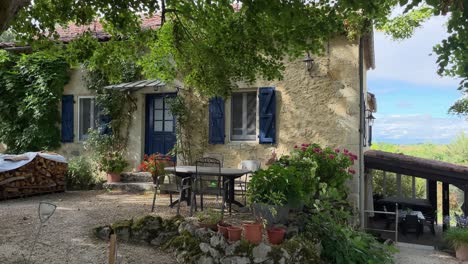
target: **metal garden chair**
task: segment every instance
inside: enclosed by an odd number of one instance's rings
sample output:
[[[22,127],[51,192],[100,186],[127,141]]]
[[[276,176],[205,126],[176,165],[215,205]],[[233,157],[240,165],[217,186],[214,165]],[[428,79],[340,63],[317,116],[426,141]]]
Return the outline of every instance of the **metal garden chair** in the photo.
[[[180,213],[180,205],[183,197],[183,193],[188,191],[191,187],[190,182],[191,178],[189,177],[183,178],[179,177],[174,173],[168,173],[165,172],[160,175],[153,176],[154,194],[151,212],[154,212],[156,201],[156,197],[159,189],[160,193],[164,192],[169,194],[170,198],[170,204],[174,203],[173,202],[173,195],[176,194],[178,195],[179,201],[177,205],[177,215],[181,214]],[[174,166],[174,172],[176,167],[176,162],[172,161],[168,161],[165,157],[159,157],[155,160],[168,164],[165,166]]]

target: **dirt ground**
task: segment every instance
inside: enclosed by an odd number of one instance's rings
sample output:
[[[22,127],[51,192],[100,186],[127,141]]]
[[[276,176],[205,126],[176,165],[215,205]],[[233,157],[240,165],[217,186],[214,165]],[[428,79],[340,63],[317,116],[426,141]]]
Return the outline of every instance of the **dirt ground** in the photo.
[[[20,263],[55,264],[73,263],[86,264],[97,263],[102,264],[107,263],[108,243],[95,239],[91,232],[93,227],[114,222],[120,219],[127,219],[149,214],[151,209],[152,195],[116,194],[103,191],[86,191],[82,192],[70,192],[3,201],[0,201],[0,264]],[[176,263],[172,255],[152,247],[139,244],[135,245],[127,243],[118,245],[118,253],[121,257],[121,264],[132,263],[144,264],[155,263]],[[37,214],[37,208],[40,201],[46,201],[57,205],[56,212],[43,227],[30,262],[24,261],[28,259],[35,235],[39,227],[39,220]],[[165,217],[174,216],[177,210],[168,208],[168,198],[164,197],[158,201],[157,214]],[[182,206],[182,215],[187,215],[186,207]]]

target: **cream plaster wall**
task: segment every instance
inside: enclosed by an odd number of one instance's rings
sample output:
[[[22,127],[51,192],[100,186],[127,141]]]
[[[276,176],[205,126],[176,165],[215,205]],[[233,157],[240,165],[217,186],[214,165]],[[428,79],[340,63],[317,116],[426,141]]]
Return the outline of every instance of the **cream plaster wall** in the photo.
[[[64,88],[64,95],[74,95],[74,141],[72,142],[62,143],[60,148],[56,152],[68,158],[83,155],[84,153],[83,142],[78,141],[78,122],[79,118],[78,111],[78,98],[81,96],[94,96],[92,92],[87,89],[84,79],[83,79],[86,73],[83,69],[71,69],[70,80]],[[61,109],[61,104],[58,108]]]

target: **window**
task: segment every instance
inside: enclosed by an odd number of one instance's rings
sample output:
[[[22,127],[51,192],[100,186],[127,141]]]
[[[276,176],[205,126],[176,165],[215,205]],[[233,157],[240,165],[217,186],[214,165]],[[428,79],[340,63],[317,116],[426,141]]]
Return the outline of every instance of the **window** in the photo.
[[[78,127],[79,133],[79,141],[85,141],[88,137],[88,129],[96,129],[97,112],[97,108],[95,102],[95,97],[79,97],[79,123]]]
[[[167,98],[159,97],[161,98],[155,98],[154,101],[154,132],[173,132],[175,127],[174,120],[174,118],[169,108],[169,105],[167,101]]]
[[[233,93],[231,101],[231,140],[256,140],[256,127],[257,105],[256,92],[244,92],[242,93]]]

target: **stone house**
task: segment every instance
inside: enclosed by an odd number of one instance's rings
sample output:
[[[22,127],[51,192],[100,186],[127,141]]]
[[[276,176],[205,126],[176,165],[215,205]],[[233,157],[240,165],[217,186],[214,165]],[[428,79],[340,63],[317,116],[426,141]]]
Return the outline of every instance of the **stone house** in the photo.
[[[295,144],[308,143],[318,143],[325,146],[346,148],[358,155],[360,162],[355,164],[356,176],[350,183],[351,191],[357,206],[359,199],[359,192],[364,186],[364,180],[360,175],[364,175],[363,152],[369,146],[371,132],[367,123],[370,110],[375,111],[375,97],[367,92],[366,74],[368,70],[374,68],[373,33],[351,43],[347,38],[339,36],[328,41],[324,55],[314,57],[311,67],[307,68],[303,60],[286,61],[284,79],[276,81],[264,81],[260,80],[253,84],[241,84],[228,100],[217,98],[204,102],[198,106],[197,130],[193,131],[191,137],[203,147],[203,153],[221,153],[224,157],[224,167],[237,167],[242,160],[259,160],[263,166],[274,150],[278,156],[289,152]],[[131,93],[137,105],[130,128],[126,157],[130,165],[128,170],[135,170],[145,154],[170,151],[178,138],[175,131],[176,121],[167,107],[167,97],[176,96],[182,84],[169,84],[165,85],[160,82],[142,81],[124,85],[109,87]],[[75,68],[68,83],[64,88],[64,95],[61,107],[62,111],[62,134],[63,144],[57,152],[69,158],[83,154],[83,143],[86,139],[88,129],[95,127],[95,121],[97,117],[94,96],[86,87],[83,77],[87,72]],[[109,37],[98,23],[92,26],[71,27],[60,32],[61,39],[66,41],[91,28],[100,40],[105,41]],[[145,22],[144,27],[156,27],[160,21],[153,19]]]

